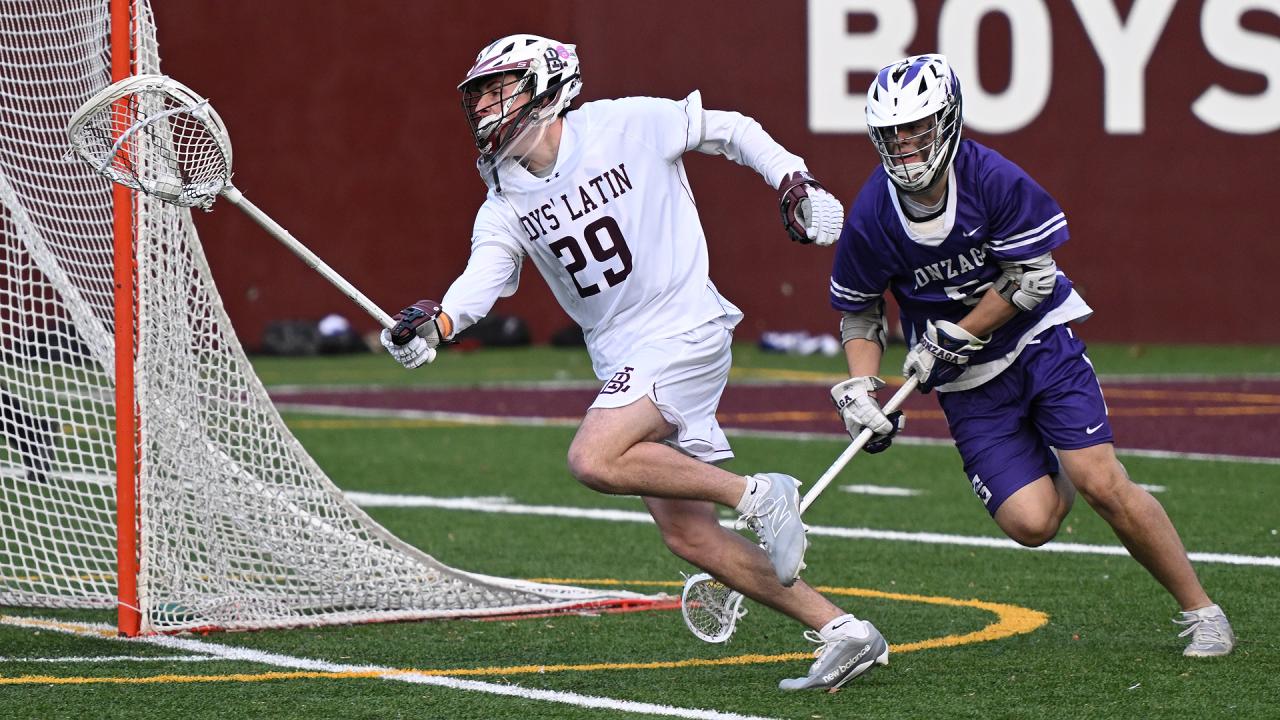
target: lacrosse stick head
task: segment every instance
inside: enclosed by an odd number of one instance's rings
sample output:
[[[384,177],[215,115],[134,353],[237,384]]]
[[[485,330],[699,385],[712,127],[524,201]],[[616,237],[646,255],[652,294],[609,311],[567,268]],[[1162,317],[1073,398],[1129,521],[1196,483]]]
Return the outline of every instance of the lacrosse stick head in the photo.
[[[225,125],[209,103],[184,85],[160,74],[133,75],[106,87],[85,102],[73,116],[67,131],[71,149],[96,171],[112,181],[171,204],[208,209],[221,191],[230,184],[232,161],[231,145]]]
[[[695,636],[708,643],[727,643],[735,631],[737,621],[746,614],[747,610],[741,607],[744,597],[705,572],[686,577],[681,599],[682,616],[686,625]]]

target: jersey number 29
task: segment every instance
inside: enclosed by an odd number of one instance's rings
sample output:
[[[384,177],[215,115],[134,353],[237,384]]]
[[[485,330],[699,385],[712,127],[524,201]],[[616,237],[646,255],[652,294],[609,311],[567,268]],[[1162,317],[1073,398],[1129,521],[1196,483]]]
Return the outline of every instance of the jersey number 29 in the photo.
[[[603,273],[603,279],[609,287],[620,284],[632,271],[632,256],[619,227],[613,217],[605,215],[584,227],[583,238],[594,260],[599,263],[605,263],[617,258],[621,263],[621,269],[606,268]],[[602,290],[598,283],[583,286],[578,277],[578,273],[585,269],[589,262],[577,238],[567,236],[549,244],[549,248],[563,261],[567,252],[569,261],[565,266],[580,296],[586,298],[597,294]],[[600,237],[602,232],[608,235],[610,246],[604,247]]]

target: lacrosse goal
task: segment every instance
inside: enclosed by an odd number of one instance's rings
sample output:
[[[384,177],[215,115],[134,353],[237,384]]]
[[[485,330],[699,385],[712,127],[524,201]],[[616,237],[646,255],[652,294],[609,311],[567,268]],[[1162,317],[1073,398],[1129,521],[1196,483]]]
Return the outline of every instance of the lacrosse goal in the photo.
[[[501,615],[646,602],[644,596],[508,580],[454,570],[393,536],[344,498],[283,424],[239,345],[211,277],[189,211],[110,184],[67,152],[66,127],[78,105],[113,81],[132,74],[161,72],[154,25],[148,0],[28,0],[0,3],[0,406],[0,605],[118,609],[120,631],[127,635],[197,629],[247,629],[407,619]]]

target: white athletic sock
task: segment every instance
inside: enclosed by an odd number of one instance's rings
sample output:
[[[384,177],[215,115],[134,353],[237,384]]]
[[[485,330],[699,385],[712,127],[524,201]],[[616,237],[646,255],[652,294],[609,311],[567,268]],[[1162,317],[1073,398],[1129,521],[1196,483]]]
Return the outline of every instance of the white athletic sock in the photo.
[[[744,476],[746,484],[743,494],[735,507],[736,511],[742,515],[749,514],[754,508],[759,499],[767,495],[771,487],[770,479],[753,476]]]
[[[1203,618],[1215,617],[1219,615],[1225,616],[1220,607],[1216,604],[1212,604],[1195,610],[1191,612],[1200,617]]]
[[[865,628],[862,622],[857,619],[854,615],[846,613],[833,619],[825,625],[819,630],[819,634],[826,640],[839,636],[850,634],[857,635],[861,635],[865,634]]]

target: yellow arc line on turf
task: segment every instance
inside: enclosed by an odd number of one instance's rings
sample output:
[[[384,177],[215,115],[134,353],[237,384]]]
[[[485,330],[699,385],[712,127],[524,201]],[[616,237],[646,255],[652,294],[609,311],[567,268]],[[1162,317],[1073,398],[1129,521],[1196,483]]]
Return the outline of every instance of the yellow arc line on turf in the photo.
[[[692,667],[730,666],[807,660],[813,656],[808,653],[785,653],[772,655],[748,654],[714,659],[694,658],[682,660],[621,663],[600,663],[440,669],[414,669],[325,672],[310,671],[215,675],[163,675],[135,678],[111,677],[68,677],[38,676],[0,677],[0,685],[41,684],[135,684],[219,682],[253,682],[296,679],[355,679],[413,675],[457,677],[621,670],[670,669]],[[887,592],[868,589],[821,586],[817,590],[830,594],[981,609],[993,613],[997,619],[980,630],[960,635],[950,635],[908,643],[891,645],[891,652],[899,653],[991,641],[1032,632],[1049,622],[1046,613],[1014,605],[977,600]],[[555,584],[677,587],[684,583],[677,581],[622,581],[614,579],[578,579],[536,578],[532,582]],[[80,626],[52,621],[43,621],[48,626],[111,637],[114,633],[106,630],[86,631]]]
[[[100,629],[86,627],[82,624],[37,618],[20,618],[24,625],[41,627],[78,635],[89,635],[107,638],[118,638],[118,633],[112,629]],[[0,615],[0,624],[8,624],[4,621],[12,620],[11,616]]]

